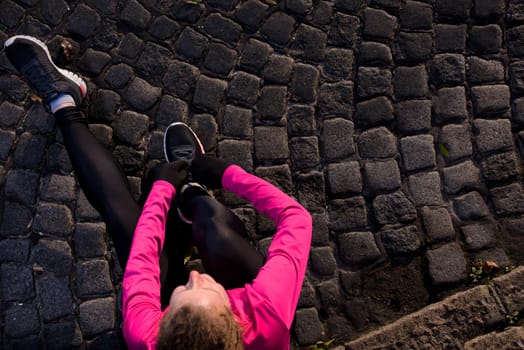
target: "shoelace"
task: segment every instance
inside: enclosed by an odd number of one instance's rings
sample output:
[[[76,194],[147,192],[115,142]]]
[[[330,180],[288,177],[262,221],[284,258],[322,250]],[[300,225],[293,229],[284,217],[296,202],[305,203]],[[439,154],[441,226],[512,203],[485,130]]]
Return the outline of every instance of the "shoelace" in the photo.
[[[190,161],[193,157],[193,149],[191,148],[176,148],[178,149],[173,149],[172,152],[171,152],[174,158],[182,159]]]

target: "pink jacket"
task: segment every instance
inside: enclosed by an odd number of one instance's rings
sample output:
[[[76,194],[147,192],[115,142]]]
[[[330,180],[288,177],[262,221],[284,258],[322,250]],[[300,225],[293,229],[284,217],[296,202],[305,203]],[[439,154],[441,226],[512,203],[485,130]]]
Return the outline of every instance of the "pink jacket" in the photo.
[[[226,169],[222,181],[224,188],[253,203],[254,207],[272,219],[276,225],[276,233],[270,246],[266,262],[253,282],[241,288],[227,290],[233,313],[243,328],[243,339],[246,349],[290,349],[290,330],[305,274],[312,232],[312,222],[310,214],[294,200],[267,182],[246,172],[235,164]],[[123,285],[123,302],[124,336],[130,349],[155,349],[160,320],[168,310],[161,310],[160,297],[160,274],[159,259],[164,240],[164,228],[170,204],[175,195],[175,189],[170,183],[161,180],[155,182],[147,200],[136,228],[129,258],[125,271]]]

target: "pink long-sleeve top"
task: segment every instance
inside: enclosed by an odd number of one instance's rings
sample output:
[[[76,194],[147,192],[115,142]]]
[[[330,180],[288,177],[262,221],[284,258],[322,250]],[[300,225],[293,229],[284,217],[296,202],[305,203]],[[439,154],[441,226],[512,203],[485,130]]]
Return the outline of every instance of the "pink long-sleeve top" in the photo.
[[[310,214],[297,202],[266,181],[248,173],[236,165],[231,165],[226,170],[222,179],[224,188],[251,202],[257,210],[267,215],[276,225],[276,233],[269,248],[266,262],[253,282],[242,287],[226,291],[229,298],[234,316],[243,327],[243,340],[246,349],[290,349],[290,330],[305,274],[312,233],[312,220]],[[170,204],[175,195],[175,189],[170,183],[160,180],[155,182],[147,200],[136,228],[129,258],[124,274],[123,289],[123,303],[124,335],[129,349],[156,349],[160,321],[169,308],[162,310],[160,300],[160,275],[159,258],[163,247],[165,223]]]

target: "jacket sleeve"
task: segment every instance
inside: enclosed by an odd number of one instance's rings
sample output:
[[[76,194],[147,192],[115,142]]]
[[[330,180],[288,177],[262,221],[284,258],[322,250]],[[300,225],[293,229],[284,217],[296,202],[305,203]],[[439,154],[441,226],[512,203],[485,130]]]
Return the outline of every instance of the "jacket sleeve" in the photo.
[[[312,219],[310,214],[296,201],[269,183],[255,176],[248,173],[236,165],[231,165],[226,170],[222,179],[224,188],[233,192],[252,203],[257,210],[265,214],[276,223],[276,232],[269,248],[266,262],[252,284],[252,288],[264,298],[274,310],[289,330],[293,320],[301,289],[308,261],[312,232]]]
[[[163,314],[161,310],[160,295],[160,271],[159,260],[164,241],[166,219],[171,200],[175,195],[175,188],[168,182],[160,180],[154,183],[141,214],[134,235],[130,253],[124,275],[122,304],[124,324],[124,336],[130,349],[150,348],[151,344],[156,342],[158,326]]]

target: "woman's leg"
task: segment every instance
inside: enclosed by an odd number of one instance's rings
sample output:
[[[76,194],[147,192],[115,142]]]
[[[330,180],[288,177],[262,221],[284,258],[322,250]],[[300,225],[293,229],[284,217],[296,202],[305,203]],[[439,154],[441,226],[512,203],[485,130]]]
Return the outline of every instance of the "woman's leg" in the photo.
[[[210,196],[202,194],[190,196],[188,203],[193,221],[192,228],[193,240],[201,256],[205,270],[226,288],[242,287],[245,283],[251,283],[264,263],[264,257],[246,240],[246,229],[241,220],[228,208]]]

